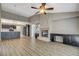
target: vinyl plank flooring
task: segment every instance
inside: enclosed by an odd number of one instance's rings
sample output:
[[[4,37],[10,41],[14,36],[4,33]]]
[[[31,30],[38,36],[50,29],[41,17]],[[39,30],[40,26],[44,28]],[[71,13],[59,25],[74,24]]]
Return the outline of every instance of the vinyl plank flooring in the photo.
[[[46,42],[38,40],[34,40],[28,37],[23,38],[10,40],[6,40],[0,41],[0,56],[79,56],[79,47],[71,46],[60,43],[54,42]]]

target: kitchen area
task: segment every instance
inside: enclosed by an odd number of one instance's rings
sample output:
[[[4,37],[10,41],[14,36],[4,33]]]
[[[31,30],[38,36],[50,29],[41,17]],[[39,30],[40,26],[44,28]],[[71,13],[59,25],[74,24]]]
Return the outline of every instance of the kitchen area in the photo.
[[[1,19],[1,40],[12,39],[20,39],[21,38],[29,35],[28,32],[29,34],[28,29],[29,31],[28,27],[29,29],[28,24],[28,23],[20,21],[13,20],[5,19]]]

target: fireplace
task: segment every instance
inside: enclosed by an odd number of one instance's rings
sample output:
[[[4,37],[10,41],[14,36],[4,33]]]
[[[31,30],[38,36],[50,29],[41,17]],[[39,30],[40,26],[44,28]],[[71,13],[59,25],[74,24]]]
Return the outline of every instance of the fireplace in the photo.
[[[43,37],[48,37],[48,30],[42,30],[42,33],[41,33]]]

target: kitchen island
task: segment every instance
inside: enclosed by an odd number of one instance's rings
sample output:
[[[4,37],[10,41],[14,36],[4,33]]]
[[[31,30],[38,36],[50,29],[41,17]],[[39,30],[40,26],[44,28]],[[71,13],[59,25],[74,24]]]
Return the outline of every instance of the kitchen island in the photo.
[[[16,39],[20,38],[20,32],[16,31],[11,31],[7,32],[1,32],[1,40],[12,39]]]

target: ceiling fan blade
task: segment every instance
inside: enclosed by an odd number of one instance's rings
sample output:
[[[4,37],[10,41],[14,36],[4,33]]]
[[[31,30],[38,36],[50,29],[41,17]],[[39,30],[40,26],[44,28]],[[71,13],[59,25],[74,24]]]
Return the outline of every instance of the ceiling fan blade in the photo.
[[[55,8],[50,7],[52,8],[46,8],[46,10],[53,10]]]
[[[38,11],[34,14],[38,14],[40,12]]]
[[[46,12],[43,13],[46,15]]]
[[[31,8],[35,9],[39,9],[36,7],[31,7]]]
[[[46,4],[47,3],[42,3],[42,6],[45,6]]]

